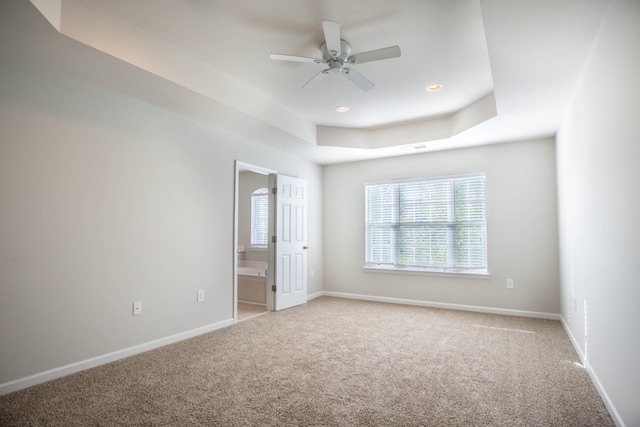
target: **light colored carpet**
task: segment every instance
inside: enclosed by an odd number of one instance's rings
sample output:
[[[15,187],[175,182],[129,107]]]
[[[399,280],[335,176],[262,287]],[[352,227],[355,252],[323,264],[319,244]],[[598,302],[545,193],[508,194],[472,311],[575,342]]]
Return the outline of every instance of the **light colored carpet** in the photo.
[[[38,425],[77,426],[151,425],[156,426],[198,425],[209,426],[316,425],[331,426],[360,425],[383,426],[612,426],[612,421],[559,322],[552,321],[367,302],[323,297],[302,306],[276,313],[268,313],[237,325],[0,397],[0,426]]]

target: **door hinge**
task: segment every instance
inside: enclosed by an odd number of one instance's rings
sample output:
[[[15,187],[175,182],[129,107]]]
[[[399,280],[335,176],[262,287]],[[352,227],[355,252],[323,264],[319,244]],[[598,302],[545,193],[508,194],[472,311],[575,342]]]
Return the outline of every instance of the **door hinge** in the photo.
[[[271,238],[272,243],[277,243],[277,236],[272,236],[272,240]]]
[[[277,290],[275,283],[273,286],[272,284],[271,290],[272,288],[272,292],[276,292],[276,288]]]
[[[272,193],[273,195],[277,195],[277,187],[273,187],[272,189]]]

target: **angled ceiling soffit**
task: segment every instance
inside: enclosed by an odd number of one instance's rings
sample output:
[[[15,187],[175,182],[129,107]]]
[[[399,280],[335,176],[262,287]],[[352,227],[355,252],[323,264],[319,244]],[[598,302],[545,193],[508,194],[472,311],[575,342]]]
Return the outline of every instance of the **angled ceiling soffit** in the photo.
[[[490,119],[497,115],[495,94],[493,91],[480,99],[461,109],[450,114],[437,117],[378,127],[357,129],[326,126],[317,126],[317,144],[323,146],[341,147],[367,149],[374,149],[401,146],[437,140],[447,139]]]
[[[246,135],[249,129],[260,128],[260,132],[270,127],[274,134],[315,145],[316,127],[314,123],[279,105],[251,89],[211,68],[136,27],[102,10],[95,4],[81,0],[30,0],[33,4],[58,32],[70,38],[167,81],[184,89],[178,95],[180,99],[175,101],[176,88],[168,90],[173,93],[160,105],[190,117],[194,109],[184,105],[202,105],[203,97],[211,103],[210,111],[220,111],[220,104],[235,111],[234,116],[247,115],[246,123],[234,122],[236,129],[228,129],[230,125],[223,118],[209,117],[203,119],[201,111],[195,119]],[[157,92],[146,99],[158,98]]]

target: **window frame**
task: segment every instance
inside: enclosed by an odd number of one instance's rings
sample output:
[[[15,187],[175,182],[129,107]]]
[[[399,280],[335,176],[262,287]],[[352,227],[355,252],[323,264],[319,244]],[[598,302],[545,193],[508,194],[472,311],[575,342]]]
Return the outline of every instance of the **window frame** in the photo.
[[[364,256],[365,260],[363,270],[369,272],[394,273],[444,276],[449,277],[490,278],[489,269],[486,208],[487,203],[486,190],[486,172],[474,173],[375,181],[364,183],[365,229]],[[406,265],[400,262],[401,253],[403,248],[399,235],[402,229],[417,227],[421,230],[414,235],[433,232],[436,225],[445,226],[447,243],[440,248],[446,247],[446,266],[430,266],[410,265]],[[415,186],[440,184],[450,187],[447,194],[441,197],[448,200],[445,208],[448,212],[448,220],[441,223],[415,220],[413,224],[407,221],[403,222],[400,217],[411,203],[407,202],[403,204],[400,200],[400,192]],[[393,188],[390,202],[386,201],[387,207],[391,206],[392,212],[386,214],[390,220],[377,228],[381,234],[386,226],[389,243],[390,251],[381,258],[390,257],[386,262],[375,262],[375,258],[371,255],[376,246],[370,244],[369,239],[373,238],[372,229],[376,227],[374,222],[369,221],[370,213],[370,198],[368,191],[374,187],[383,188]],[[455,187],[458,180],[482,178],[482,221],[456,221],[455,214],[456,205],[455,198]],[[462,267],[454,265],[453,259],[458,260],[454,253],[460,247],[455,241],[456,231],[462,227],[480,227],[481,253],[480,257],[484,263],[484,268]],[[405,246],[405,254],[407,248],[414,252],[416,247]],[[467,243],[465,247],[469,250],[474,246]],[[420,207],[425,205],[419,202],[414,205]],[[435,202],[429,205],[429,209],[433,209]],[[468,203],[468,199],[464,197],[463,202]],[[386,197],[390,198],[388,189]],[[466,197],[471,193],[465,193]]]

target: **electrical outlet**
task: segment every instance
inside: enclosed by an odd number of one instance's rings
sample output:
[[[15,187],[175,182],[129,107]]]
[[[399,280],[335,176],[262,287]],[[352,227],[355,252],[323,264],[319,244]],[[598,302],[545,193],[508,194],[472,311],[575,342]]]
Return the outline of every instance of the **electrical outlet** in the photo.
[[[142,314],[142,302],[140,301],[133,303],[133,316]]]
[[[204,301],[204,290],[198,290],[197,293],[197,302],[199,303]]]
[[[509,289],[513,289],[514,287],[514,280],[512,279],[507,279],[506,282],[506,287]]]

